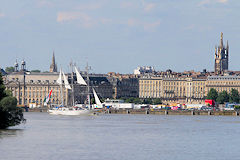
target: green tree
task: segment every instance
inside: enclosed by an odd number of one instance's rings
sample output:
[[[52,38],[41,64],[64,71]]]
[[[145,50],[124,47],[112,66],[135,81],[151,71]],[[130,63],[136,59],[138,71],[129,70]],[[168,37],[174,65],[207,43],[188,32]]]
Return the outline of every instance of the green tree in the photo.
[[[31,72],[41,73],[40,72],[42,71],[38,70],[31,70]]]
[[[223,91],[219,93],[217,98],[216,101],[221,104],[224,104],[224,102],[229,102],[229,96],[227,92],[225,91]]]
[[[22,109],[17,107],[17,99],[14,97],[7,96],[9,97],[4,97],[0,102],[0,128],[6,128],[10,126],[14,126],[19,124],[24,121],[26,120],[24,119]]]
[[[8,95],[6,90],[5,92],[5,87],[4,87],[1,74],[0,75],[0,129],[3,129],[8,127],[11,126],[17,125],[23,122],[25,122],[25,118],[24,120],[22,109],[17,107],[17,99],[9,94]]]
[[[151,98],[147,98],[143,100],[143,103],[146,104],[152,104],[152,99]]]
[[[162,102],[160,98],[155,98],[157,99],[153,99],[152,103],[155,105],[160,104],[162,104]]]
[[[0,100],[4,97],[6,96],[5,89],[5,85],[4,87],[2,77],[0,72]]]
[[[206,99],[210,99],[216,101],[216,100],[218,96],[218,92],[215,90],[217,89],[211,88],[207,95]]]
[[[234,89],[231,89],[229,100],[229,102],[234,102],[238,103],[239,101],[239,94],[238,90]]]
[[[5,70],[7,73],[11,73],[14,72],[15,68],[14,70],[14,67],[10,66],[12,67],[6,67]]]
[[[133,103],[137,104],[141,104],[142,103],[141,99],[137,98],[134,98]]]
[[[134,97],[131,97],[127,99],[124,101],[127,103],[133,103],[134,101]]]

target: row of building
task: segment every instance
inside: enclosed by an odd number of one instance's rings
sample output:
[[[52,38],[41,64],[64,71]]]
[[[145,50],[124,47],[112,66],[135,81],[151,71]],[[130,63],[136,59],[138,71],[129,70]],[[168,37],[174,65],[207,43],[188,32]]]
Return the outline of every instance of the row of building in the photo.
[[[111,73],[107,74],[89,74],[90,84],[90,88],[94,88],[101,98],[113,98],[115,99],[123,97],[156,98],[161,98],[164,103],[190,103],[194,104],[199,103],[203,103],[208,92],[211,88],[215,88],[219,92],[225,91],[230,92],[232,88],[237,89],[240,93],[240,77],[237,72],[233,75],[201,75],[203,74],[195,75],[180,75],[172,74],[149,76],[144,76],[134,77],[134,75],[120,75]],[[22,72],[16,72],[4,76],[5,84],[8,90],[12,91],[12,93],[18,100],[19,105],[35,103],[38,105],[42,105],[45,98],[52,89],[52,94],[51,103],[56,104],[61,104],[60,86],[57,82],[58,77],[58,73],[34,73],[26,72],[25,74]],[[73,77],[74,98],[77,103],[82,103],[86,100],[87,86],[77,84],[75,73]],[[64,104],[68,104],[72,102],[72,91],[63,87],[63,96]],[[70,83],[72,80],[70,74],[66,74]],[[87,75],[83,74],[85,80]]]
[[[89,74],[89,80],[90,88],[94,88],[101,98],[113,98],[115,99],[123,97],[155,98],[159,98],[166,103],[190,103],[194,104],[203,102],[208,92],[211,88],[215,88],[218,92],[225,91],[229,92],[232,88],[237,89],[240,93],[240,72],[234,72],[228,71],[228,63],[229,47],[228,42],[226,48],[223,44],[223,34],[221,33],[220,45],[215,50],[215,61],[214,72],[208,72],[205,70],[202,72],[189,71],[180,73],[172,72],[170,69],[165,72],[158,72],[152,67],[138,67],[134,72],[134,74],[120,74],[112,72],[105,74]],[[71,90],[64,88],[63,93],[63,98],[61,97],[59,84],[57,82],[58,77],[57,66],[55,62],[55,57],[53,52],[52,62],[50,66],[50,71],[46,73],[42,73],[30,72],[26,70],[26,62],[22,61],[20,69],[18,63],[15,63],[15,71],[9,74],[4,75],[4,81],[6,86],[18,100],[19,105],[28,105],[34,103],[37,105],[43,105],[44,99],[52,89],[51,104],[62,104],[62,98],[65,105],[72,103],[73,99],[78,103],[84,103],[86,100],[87,87],[83,85],[79,85],[76,79],[76,75],[71,76],[71,73],[66,74],[68,81],[72,83],[73,90]],[[86,72],[81,72],[85,80],[88,78]]]

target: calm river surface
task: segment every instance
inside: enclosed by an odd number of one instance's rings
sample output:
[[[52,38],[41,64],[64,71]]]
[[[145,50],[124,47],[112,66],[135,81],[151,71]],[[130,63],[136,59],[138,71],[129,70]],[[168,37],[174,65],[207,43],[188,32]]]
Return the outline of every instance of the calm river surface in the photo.
[[[76,116],[62,116],[50,115],[46,113],[24,113],[27,120],[26,124],[14,127],[7,130],[0,130],[0,160],[35,160],[39,159],[44,160],[122,160],[204,160],[240,160],[240,117],[229,116],[182,116],[148,115],[111,115],[89,116],[80,117]]]

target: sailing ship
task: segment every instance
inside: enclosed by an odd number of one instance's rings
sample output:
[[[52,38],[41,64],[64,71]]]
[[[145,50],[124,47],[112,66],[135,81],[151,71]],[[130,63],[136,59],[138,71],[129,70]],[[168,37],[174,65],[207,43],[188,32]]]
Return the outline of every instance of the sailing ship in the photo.
[[[48,110],[49,114],[58,115],[84,115],[89,114],[91,113],[90,108],[91,110],[90,103],[89,86],[89,78],[87,73],[88,81],[88,85],[85,81],[81,75],[78,71],[76,67],[75,66],[75,70],[77,78],[77,83],[81,85],[87,85],[88,89],[88,98],[89,104],[88,108],[78,107],[75,105],[74,96],[73,78],[73,69],[72,72],[72,88],[70,85],[64,73],[60,68],[60,70],[59,77],[57,81],[57,82],[60,86],[60,89],[62,102],[60,106],[57,106]],[[72,91],[72,97],[73,103],[72,101],[72,106],[64,106],[63,101],[63,85],[62,81],[63,81],[64,81],[64,84],[65,88],[73,90]],[[63,76],[63,80],[62,79],[62,75]],[[88,71],[87,72],[88,74]]]

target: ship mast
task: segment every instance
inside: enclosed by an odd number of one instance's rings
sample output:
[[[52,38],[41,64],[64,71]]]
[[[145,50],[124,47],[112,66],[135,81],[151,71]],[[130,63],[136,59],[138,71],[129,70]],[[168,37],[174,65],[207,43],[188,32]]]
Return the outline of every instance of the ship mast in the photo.
[[[73,75],[73,64],[71,60],[70,64],[71,70],[71,78],[72,92],[72,106],[76,105],[75,104],[74,90],[74,87],[73,82],[74,84]]]
[[[87,96],[89,108],[91,111],[91,107],[90,96],[90,91],[89,82],[90,84],[89,73],[90,67],[88,65],[88,61],[87,64],[86,68],[87,76]]]
[[[60,82],[59,83],[60,87],[61,101],[62,107],[63,105],[63,88],[62,84],[63,86],[62,81],[62,67],[60,70],[60,76],[59,74]]]

